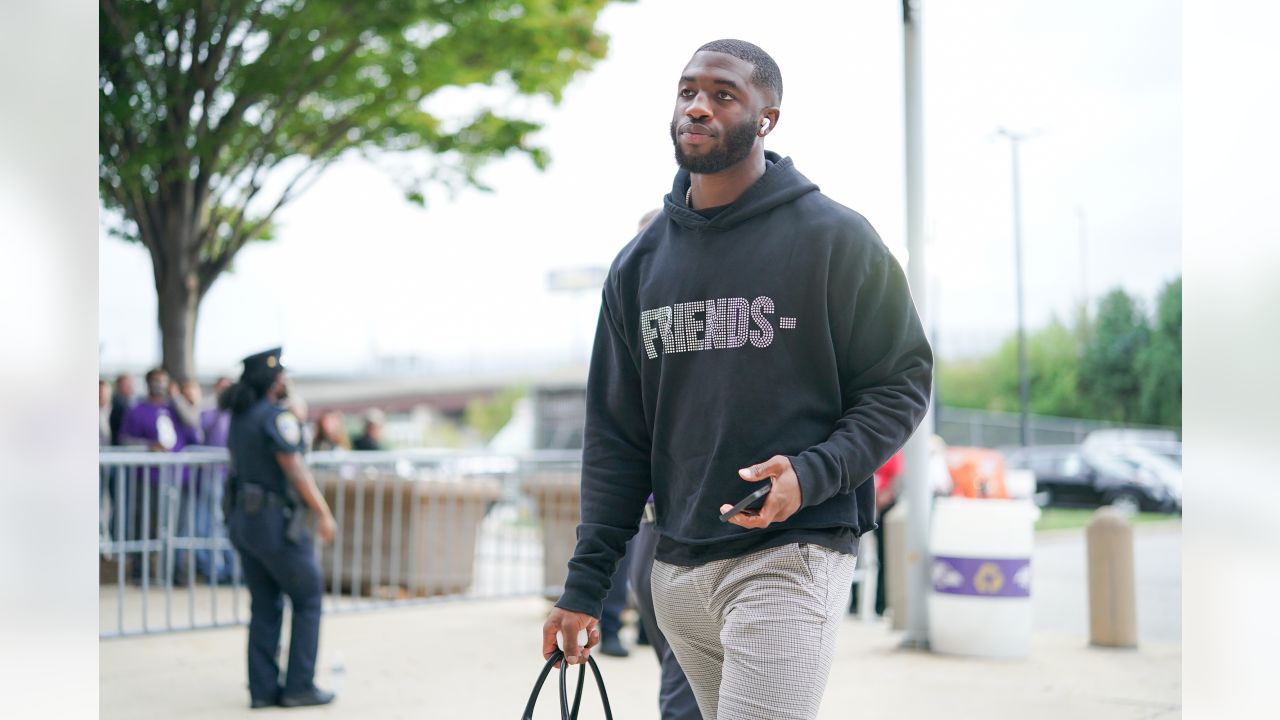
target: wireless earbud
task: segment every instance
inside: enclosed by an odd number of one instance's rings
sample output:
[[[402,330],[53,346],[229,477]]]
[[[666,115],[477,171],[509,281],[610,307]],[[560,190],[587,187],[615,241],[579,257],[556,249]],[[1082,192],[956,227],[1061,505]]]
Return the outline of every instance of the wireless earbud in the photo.
[[[767,130],[770,124],[769,118],[763,118],[761,124],[761,130]]]

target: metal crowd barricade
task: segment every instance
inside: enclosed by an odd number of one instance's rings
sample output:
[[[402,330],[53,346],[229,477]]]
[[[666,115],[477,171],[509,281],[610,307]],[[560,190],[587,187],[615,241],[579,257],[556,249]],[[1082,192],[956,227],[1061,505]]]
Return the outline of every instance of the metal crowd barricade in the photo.
[[[314,544],[324,579],[326,613],[450,600],[493,598],[537,594],[554,599],[561,592],[578,520],[580,451],[540,452],[517,457],[477,452],[412,450],[391,452],[319,452],[308,455],[308,463],[337,520],[338,530],[333,545]],[[109,637],[239,624],[248,621],[248,598],[220,508],[227,472],[227,451],[203,448],[172,454],[106,449],[100,453],[100,637]]]
[[[175,453],[156,453],[126,449],[102,449],[99,460],[100,635],[104,637],[215,626],[241,622],[247,615],[247,597],[241,591],[240,570],[226,533],[220,505],[226,476],[227,451],[214,448]]]

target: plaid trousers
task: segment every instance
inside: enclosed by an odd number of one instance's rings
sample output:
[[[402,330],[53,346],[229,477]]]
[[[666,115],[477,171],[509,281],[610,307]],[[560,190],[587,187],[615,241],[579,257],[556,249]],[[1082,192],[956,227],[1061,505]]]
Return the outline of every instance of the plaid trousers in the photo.
[[[848,604],[856,557],[817,545],[794,543],[689,568],[655,561],[651,576],[656,617],[692,687],[704,720],[810,720],[816,717],[830,671],[837,632]]]

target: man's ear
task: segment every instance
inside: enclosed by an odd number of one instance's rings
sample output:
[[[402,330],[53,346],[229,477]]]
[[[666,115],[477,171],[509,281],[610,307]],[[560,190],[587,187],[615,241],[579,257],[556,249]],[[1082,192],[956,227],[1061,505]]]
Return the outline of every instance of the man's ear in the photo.
[[[762,116],[758,124],[757,133],[758,137],[763,137],[775,129],[778,123],[780,115],[780,110],[776,107],[767,107],[761,113]]]

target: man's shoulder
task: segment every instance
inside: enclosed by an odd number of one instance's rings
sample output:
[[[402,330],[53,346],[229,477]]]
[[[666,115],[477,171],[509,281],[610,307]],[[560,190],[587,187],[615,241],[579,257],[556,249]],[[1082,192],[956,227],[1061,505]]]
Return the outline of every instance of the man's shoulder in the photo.
[[[833,252],[868,257],[878,257],[888,250],[877,231],[865,216],[819,192],[811,192],[795,201],[796,220],[794,225],[797,237],[807,241],[828,244]]]
[[[803,225],[826,228],[833,230],[842,231],[852,237],[874,236],[879,241],[878,235],[867,218],[857,211],[833,199],[819,191],[814,191],[796,199],[794,203],[799,216],[799,220]]]
[[[630,271],[643,261],[644,257],[661,245],[665,238],[667,221],[665,208],[649,223],[643,228],[625,245],[617,253],[609,269],[609,276],[616,276]]]
[[[633,287],[636,280],[653,258],[656,251],[667,241],[667,221],[665,208],[617,253],[608,270],[605,282],[605,293],[619,292],[625,288]]]

